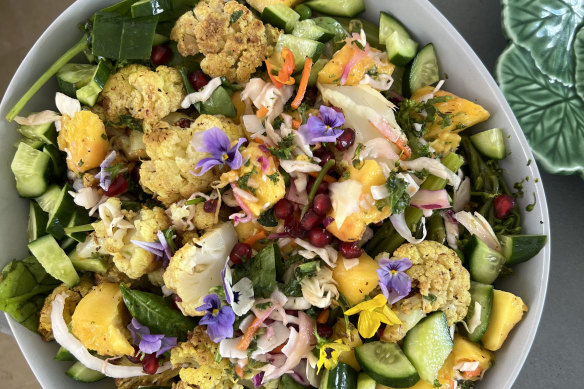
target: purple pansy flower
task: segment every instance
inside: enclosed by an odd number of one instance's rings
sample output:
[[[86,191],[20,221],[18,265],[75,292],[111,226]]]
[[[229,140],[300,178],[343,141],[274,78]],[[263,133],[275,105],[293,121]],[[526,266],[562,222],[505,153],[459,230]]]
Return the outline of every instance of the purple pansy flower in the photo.
[[[320,142],[336,142],[336,140],[343,132],[343,130],[338,128],[344,125],[345,119],[342,112],[338,112],[333,108],[322,105],[319,110],[319,115],[309,117],[307,123],[301,126],[298,131],[304,143],[307,144],[314,145]]]
[[[150,329],[146,326],[142,325],[139,321],[132,317],[131,323],[128,326],[134,344],[138,345],[140,351],[146,354],[151,354],[155,353],[157,357],[176,346],[177,344],[177,337],[168,337],[162,334],[151,334]]]
[[[146,242],[135,240],[131,240],[131,243],[155,255],[157,259],[162,259],[163,267],[165,270],[168,266],[173,253],[171,248],[166,239],[163,231],[160,230],[157,232],[158,242]]]
[[[211,157],[201,159],[196,165],[195,170],[200,169],[198,173],[192,172],[196,176],[202,175],[215,166],[226,164],[232,169],[239,169],[242,164],[242,157],[239,149],[242,144],[248,140],[245,138],[239,138],[238,143],[231,147],[231,142],[225,132],[216,127],[212,127],[211,129],[194,134],[192,141],[193,146],[197,152],[206,152],[211,154]]]
[[[207,333],[209,337],[213,342],[218,343],[222,340],[233,336],[233,326],[235,319],[235,315],[231,307],[227,306],[221,307],[220,298],[215,294],[208,294],[203,300],[204,304],[196,309],[197,311],[202,312],[207,311],[206,315],[199,321],[199,325],[207,325]]]
[[[106,158],[100,163],[100,171],[95,176],[96,179],[99,179],[100,183],[100,187],[104,190],[107,191],[112,182],[111,177],[111,172],[107,170],[111,165],[115,159],[117,154],[115,150],[106,156]]]
[[[411,290],[411,278],[404,272],[412,266],[412,264],[408,258],[394,259],[381,258],[379,262],[380,267],[377,272],[379,278],[378,282],[383,294],[387,298],[388,303],[393,304],[408,295]]]

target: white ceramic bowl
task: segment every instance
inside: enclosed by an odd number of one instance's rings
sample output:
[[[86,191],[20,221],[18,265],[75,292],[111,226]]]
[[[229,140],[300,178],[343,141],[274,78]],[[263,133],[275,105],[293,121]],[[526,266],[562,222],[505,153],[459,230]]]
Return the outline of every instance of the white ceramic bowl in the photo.
[[[540,176],[536,164],[527,162],[534,159],[518,123],[494,80],[473,51],[461,36],[441,14],[426,0],[367,0],[366,18],[376,22],[381,9],[393,13],[410,29],[421,44],[433,42],[439,56],[440,68],[447,79],[444,89],[479,102],[493,115],[483,126],[504,128],[510,136],[507,146],[511,154],[503,163],[508,184],[520,181],[527,176],[532,178],[524,184],[526,198],[518,203],[521,209],[532,200],[532,191],[537,196],[537,203],[533,212],[523,212],[523,223],[526,233],[550,235],[547,205],[542,184],[533,179]],[[550,243],[532,260],[518,266],[513,276],[498,283],[498,288],[509,291],[521,296],[530,309],[522,321],[506,341],[504,348],[497,353],[497,363],[487,373],[479,388],[510,389],[524,362],[532,344],[542,312],[546,292],[550,259]],[[14,76],[0,106],[1,119],[27,89],[54,61],[81,37],[76,26],[97,10],[117,2],[116,0],[78,0],[55,20],[31,49]],[[3,253],[0,261],[7,262],[12,259],[26,256],[26,229],[28,202],[17,197],[9,165],[15,151],[13,145],[19,137],[14,125],[0,119],[0,179],[3,183],[0,187],[0,247]],[[45,343],[35,334],[9,320],[14,335],[25,357],[43,388],[114,388],[113,382],[105,380],[95,384],[77,384],[63,374],[70,364],[52,360],[58,348],[56,343]],[[26,107],[25,112],[52,108],[57,84],[53,78]]]

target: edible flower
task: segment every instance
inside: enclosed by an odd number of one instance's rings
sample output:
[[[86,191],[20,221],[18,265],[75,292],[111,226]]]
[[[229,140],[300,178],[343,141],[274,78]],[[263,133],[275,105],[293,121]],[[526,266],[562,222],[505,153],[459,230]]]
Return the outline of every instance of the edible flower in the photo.
[[[176,248],[174,244],[174,239],[176,238],[175,231],[175,227],[164,230],[160,230],[157,232],[158,242],[146,242],[135,240],[131,240],[131,243],[155,255],[157,260],[158,259],[162,260],[163,268],[169,267],[168,265]]]
[[[209,294],[203,298],[204,304],[195,309],[200,312],[207,312],[203,318],[199,322],[200,325],[207,325],[207,333],[209,337],[213,342],[218,343],[222,340],[233,336],[233,326],[235,319],[235,315],[231,307],[227,306],[222,307],[219,298],[216,294]]]
[[[319,359],[317,363],[318,369],[318,374],[323,366],[328,370],[335,368],[337,365],[340,354],[346,351],[350,351],[351,349],[348,345],[344,344],[341,339],[338,339],[333,342],[324,344],[320,348],[320,354]]]
[[[241,279],[234,285],[232,285],[232,278],[231,269],[227,263],[221,273],[226,302],[231,305],[234,313],[238,316],[243,316],[252,308],[255,303],[253,287],[253,283],[249,278],[245,277]]]
[[[402,299],[410,293],[411,289],[411,277],[404,272],[412,266],[412,264],[408,258],[394,259],[383,258],[378,261],[380,266],[377,272],[379,278],[378,282],[383,294],[389,303],[392,304]]]
[[[95,175],[95,178],[100,180],[100,186],[104,191],[108,191],[112,181],[111,176],[110,166],[116,157],[116,151],[114,150],[100,163],[100,172]]]
[[[397,316],[387,305],[387,299],[383,294],[379,294],[372,299],[358,304],[343,313],[348,316],[360,313],[358,321],[358,332],[365,338],[370,338],[374,336],[382,322],[388,325],[401,324],[401,322]]]
[[[198,173],[192,172],[196,176],[201,176],[216,165],[227,165],[232,169],[239,169],[242,164],[242,156],[239,149],[242,144],[248,140],[245,138],[240,138],[235,145],[231,147],[231,142],[225,132],[215,126],[208,130],[197,133],[193,136],[192,144],[197,152],[206,152],[211,154],[211,157],[203,158],[196,165],[195,170],[200,169]]]
[[[332,108],[324,105],[320,107],[318,116],[312,116],[308,118],[307,124],[300,126],[298,131],[304,142],[306,144],[314,145],[320,142],[336,142],[336,140],[343,132],[339,127],[343,126],[345,122],[345,118],[342,112],[338,112]]]
[[[140,351],[146,354],[151,354],[155,353],[157,358],[158,357],[165,352],[177,346],[177,337],[168,337],[162,334],[151,334],[150,330],[147,326],[143,325],[136,319],[132,318],[131,322],[127,327],[131,334],[132,338],[134,344],[138,345]]]

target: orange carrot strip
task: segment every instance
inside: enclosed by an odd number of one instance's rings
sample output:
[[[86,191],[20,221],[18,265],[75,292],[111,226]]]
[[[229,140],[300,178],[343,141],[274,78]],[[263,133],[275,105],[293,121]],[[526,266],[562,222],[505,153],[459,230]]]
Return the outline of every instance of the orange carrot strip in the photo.
[[[268,112],[268,109],[264,106],[262,105],[258,111],[257,110],[256,115],[258,118],[262,118],[266,116]]]
[[[329,175],[325,175],[323,178],[324,181],[328,183],[333,183],[338,181],[333,177]],[[307,174],[315,178],[318,177],[319,173],[320,172],[308,172]]]
[[[481,372],[481,368],[480,367],[476,367],[478,368],[472,371],[468,371],[462,372],[462,374],[465,379],[469,379],[471,378],[480,376]]]
[[[244,372],[242,367],[238,364],[236,364],[235,367],[234,372],[235,370],[236,375],[242,379],[244,379]]]
[[[276,88],[281,89],[283,85],[278,79],[277,77],[272,74],[272,67],[270,62],[266,60],[265,62],[267,70],[267,72],[272,82],[276,87]]]
[[[245,240],[242,243],[252,246],[258,241],[266,237],[267,236],[266,231],[262,229],[262,230],[255,234],[249,237]]]
[[[294,129],[298,129],[301,126],[302,122],[298,120],[294,119],[292,121],[292,126]]]
[[[330,315],[330,310],[328,309],[324,309],[326,310],[321,311],[316,320],[318,324],[325,324],[327,321]]]
[[[256,317],[246,331],[239,342],[236,347],[239,350],[244,351],[248,348],[252,341],[255,334],[259,329],[261,325],[262,321],[260,318]]]
[[[303,71],[301,77],[297,94],[291,105],[293,109],[297,109],[300,105],[304,97],[308,83],[310,75],[313,62],[312,58],[307,57],[305,61]]]
[[[269,353],[275,354],[282,353],[282,349],[284,348],[287,343],[288,342],[285,342],[278,346]]]
[[[294,80],[290,77],[294,71],[295,67],[295,59],[293,53],[287,47],[283,47],[281,55],[284,60],[284,64],[278,75],[279,81],[284,84],[290,85],[294,84]]]

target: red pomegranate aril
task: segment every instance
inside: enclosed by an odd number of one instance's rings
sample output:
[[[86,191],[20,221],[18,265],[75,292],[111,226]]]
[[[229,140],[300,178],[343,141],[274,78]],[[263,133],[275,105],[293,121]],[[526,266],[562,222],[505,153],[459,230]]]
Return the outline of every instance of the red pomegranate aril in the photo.
[[[321,193],[316,195],[313,201],[313,208],[314,212],[318,214],[318,215],[325,216],[330,209],[331,209],[332,205],[330,197],[325,194]]]
[[[353,129],[347,128],[345,129],[344,129],[342,134],[337,138],[336,143],[336,149],[339,151],[345,151],[351,147],[354,144],[355,140],[355,132]]]
[[[311,244],[317,247],[324,247],[328,245],[332,242],[333,238],[331,234],[325,229],[317,227],[310,230],[309,236],[309,240]]]
[[[515,200],[512,196],[505,194],[501,194],[494,199],[495,215],[498,219],[503,219],[509,216],[513,210],[515,206]]]
[[[314,156],[320,159],[320,163],[318,163],[322,166],[324,166],[329,160],[334,158],[334,154],[330,151],[325,148],[322,147],[314,151]]]
[[[146,354],[142,360],[142,365],[144,372],[151,375],[156,374],[157,371],[159,366],[158,358],[156,357],[154,353],[152,354]]]
[[[289,200],[285,199],[281,199],[275,204],[274,209],[274,216],[279,219],[287,220],[288,219],[293,215],[294,209],[294,205]]]
[[[182,302],[182,299],[176,294],[172,294],[171,299],[173,309],[174,308],[179,311],[181,311],[181,310],[178,305],[179,302]]]
[[[386,326],[383,322],[378,329],[375,335],[374,334],[374,339],[376,340],[380,340],[383,334],[386,327]]]
[[[216,211],[217,205],[217,199],[210,199],[205,202],[203,206],[203,210],[207,213],[213,213]]]
[[[361,256],[363,252],[362,248],[358,246],[358,242],[341,242],[339,245],[339,251],[344,258],[348,259],[357,258]]]
[[[251,258],[251,247],[245,243],[237,242],[233,248],[230,254],[230,260],[235,264],[240,264],[247,261]]]
[[[134,346],[134,353],[132,356],[128,355],[126,355],[126,357],[131,363],[140,364],[141,362],[140,357],[141,359],[142,353],[138,347]]]
[[[105,193],[107,196],[111,197],[119,195],[123,193],[127,190],[128,186],[128,185],[127,181],[124,176],[120,174],[112,181],[108,189]]]
[[[208,76],[203,72],[200,70],[196,70],[198,71],[191,72],[188,76],[188,78],[189,82],[195,91],[197,91],[207,85],[209,81],[210,81]]]
[[[172,59],[173,53],[169,47],[161,45],[157,45],[152,47],[150,59],[153,64],[157,66],[166,64]]]
[[[318,323],[317,326],[317,332],[319,336],[324,338],[328,338],[332,337],[333,333],[333,328],[325,324],[322,324]]]
[[[322,217],[317,214],[312,210],[308,210],[300,222],[300,228],[306,231],[310,231],[311,230],[322,222]]]

